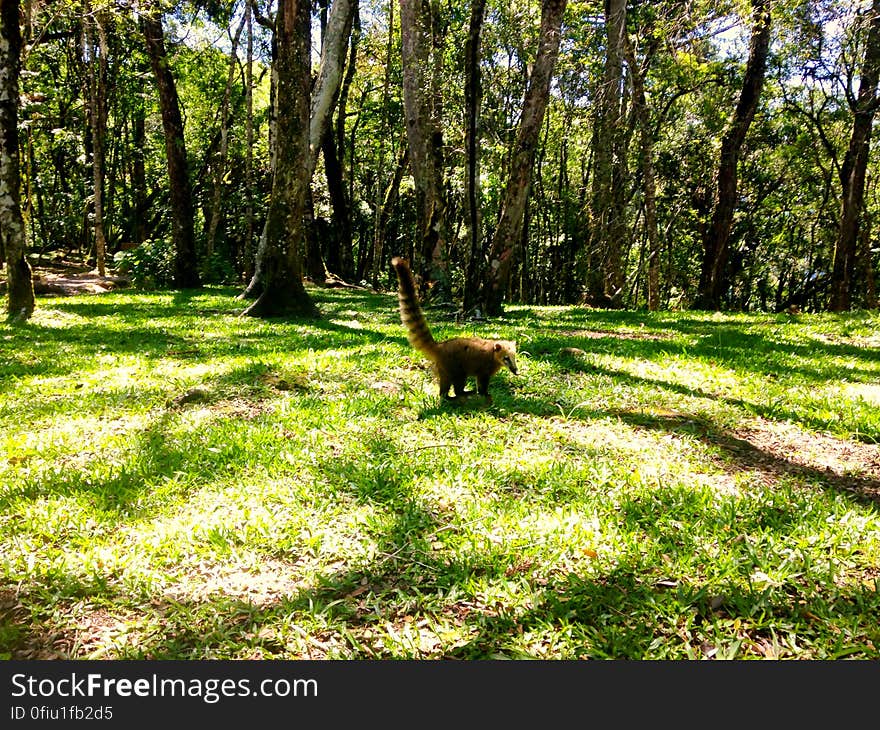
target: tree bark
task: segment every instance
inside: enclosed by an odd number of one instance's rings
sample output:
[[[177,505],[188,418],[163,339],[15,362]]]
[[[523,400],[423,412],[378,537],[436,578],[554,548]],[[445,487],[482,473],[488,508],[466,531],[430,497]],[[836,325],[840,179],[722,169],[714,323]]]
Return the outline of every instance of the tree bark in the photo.
[[[771,32],[771,13],[767,0],[751,0],[753,23],[750,42],[750,50],[740,97],[733,117],[722,139],[714,208],[711,223],[707,228],[703,243],[704,249],[699,286],[694,305],[696,309],[718,310],[729,283],[725,272],[728,256],[728,246],[736,203],[738,177],[737,168],[740,152],[750,125],[756,112],[765,75]]]
[[[19,22],[19,0],[0,0],[0,251],[5,259],[8,291],[7,310],[10,319],[28,319],[33,312],[35,305],[31,268],[25,256],[26,246],[25,230],[20,204],[20,171],[18,113],[22,40]]]
[[[329,128],[333,110],[337,100],[342,79],[345,53],[351,30],[354,12],[357,5],[356,0],[333,0],[322,44],[322,51],[318,74],[313,91],[310,111],[309,152],[310,178],[315,168],[323,140]]]
[[[244,281],[248,281],[254,276],[254,215],[253,192],[253,155],[254,133],[253,123],[254,119],[253,110],[253,61],[254,57],[253,42],[253,10],[249,1],[245,9],[245,17],[247,29],[247,54],[245,70],[246,126],[245,175],[245,191],[246,196],[245,213],[245,238],[241,266]]]
[[[327,130],[322,147],[326,175],[332,210],[333,237],[327,257],[327,266],[330,271],[337,274],[343,279],[349,281],[353,279],[355,272],[353,256],[352,227],[349,196],[345,181],[345,125],[348,95],[356,70],[357,51],[361,34],[358,1],[354,1],[352,28],[349,34],[350,39],[349,56],[337,103],[336,122],[334,127]]]
[[[267,317],[282,316],[317,316],[317,310],[304,288],[302,252],[305,207],[310,179],[309,171],[310,27],[310,3],[306,0],[279,0],[275,23],[277,88],[275,98],[276,109],[275,160],[269,207],[261,242],[262,290],[258,297],[242,314],[249,316]]]
[[[523,102],[523,108],[511,159],[511,166],[502,201],[501,211],[488,256],[489,263],[485,273],[482,297],[485,311],[489,315],[501,315],[503,299],[508,287],[515,249],[522,235],[524,215],[541,127],[549,97],[551,80],[560,45],[561,24],[568,0],[542,0],[542,14],[537,54]]]
[[[164,132],[171,201],[172,225],[175,249],[174,286],[182,289],[200,287],[193,225],[194,211],[191,182],[189,176],[184,136],[184,130],[177,91],[165,47],[161,16],[140,15],[141,26],[157,87]]]
[[[466,264],[466,277],[463,304],[464,311],[470,310],[477,302],[479,295],[479,284],[482,274],[482,259],[479,172],[479,115],[481,99],[481,78],[480,67],[482,30],[486,11],[486,0],[472,0],[467,40],[465,46],[465,145],[466,167],[465,193],[466,197],[469,244],[469,254]]]
[[[94,228],[96,267],[100,276],[106,276],[106,254],[107,246],[104,223],[104,205],[105,153],[107,118],[107,95],[108,47],[105,24],[105,13],[101,11],[94,11],[87,2],[85,15],[87,31],[89,54],[89,115],[91,123],[92,139],[93,196]]]
[[[443,140],[437,104],[437,96],[434,92],[439,59],[431,60],[432,37],[435,31],[435,14],[440,11],[429,0],[400,0],[401,46],[405,122],[409,152],[410,165],[415,184],[419,215],[419,247],[426,278],[445,286],[447,282],[447,207],[444,190],[443,165]]]
[[[629,77],[632,85],[634,112],[639,123],[640,159],[642,171],[646,237],[648,242],[647,289],[647,301],[649,311],[658,311],[660,304],[659,282],[660,260],[660,251],[656,210],[656,192],[653,155],[654,141],[647,105],[644,84],[643,72],[639,65],[628,34],[624,33],[624,49],[626,61],[629,68]]]
[[[210,211],[210,216],[205,244],[205,257],[210,258],[214,252],[221,214],[223,181],[228,150],[228,122],[230,101],[237,63],[237,53],[241,34],[248,18],[246,13],[241,20],[232,39],[226,84],[220,110],[220,141],[214,165],[213,187]]]
[[[853,109],[853,121],[850,141],[840,172],[842,191],[841,218],[834,252],[830,284],[831,292],[829,307],[830,311],[845,311],[850,309],[852,302],[852,291],[864,199],[865,183],[874,114],[877,106],[876,95],[880,73],[880,0],[874,0],[871,10],[864,58],[860,74],[859,90]]]
[[[592,300],[605,306],[620,306],[624,277],[620,250],[627,235],[624,211],[623,136],[623,65],[626,16],[626,0],[605,0],[605,20],[607,49],[603,77],[597,92],[595,124],[592,143],[594,164],[591,198],[592,243],[587,285]]]

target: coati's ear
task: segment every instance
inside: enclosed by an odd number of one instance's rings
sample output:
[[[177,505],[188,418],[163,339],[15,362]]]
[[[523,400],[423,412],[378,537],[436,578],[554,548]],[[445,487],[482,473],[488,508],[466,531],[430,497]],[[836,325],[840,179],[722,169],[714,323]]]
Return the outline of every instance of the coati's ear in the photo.
[[[496,352],[500,351],[502,349],[502,345],[500,343],[496,342],[494,344],[493,350]]]

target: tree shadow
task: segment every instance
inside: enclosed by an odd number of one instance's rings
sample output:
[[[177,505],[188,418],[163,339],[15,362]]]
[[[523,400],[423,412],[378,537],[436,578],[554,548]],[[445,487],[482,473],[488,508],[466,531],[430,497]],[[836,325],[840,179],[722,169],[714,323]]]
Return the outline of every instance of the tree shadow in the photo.
[[[586,362],[574,357],[556,358],[551,361],[568,371],[607,377],[616,381],[635,386],[645,386],[689,397],[721,402],[740,408],[747,412],[778,421],[790,421],[820,430],[827,428],[827,421],[775,403],[768,405],[758,402],[722,395],[704,390],[700,388],[629,373]],[[852,436],[855,439],[869,444],[880,443],[880,433],[869,427]],[[534,404],[526,403],[526,407],[533,408]]]
[[[880,479],[870,476],[864,477],[838,474],[828,469],[807,466],[777,455],[752,443],[745,439],[719,429],[710,422],[691,415],[656,416],[643,413],[620,411],[606,412],[602,417],[618,419],[635,427],[693,436],[708,446],[720,449],[738,469],[753,470],[764,473],[777,480],[784,477],[793,477],[810,484],[820,484],[847,495],[862,504],[880,508]]]

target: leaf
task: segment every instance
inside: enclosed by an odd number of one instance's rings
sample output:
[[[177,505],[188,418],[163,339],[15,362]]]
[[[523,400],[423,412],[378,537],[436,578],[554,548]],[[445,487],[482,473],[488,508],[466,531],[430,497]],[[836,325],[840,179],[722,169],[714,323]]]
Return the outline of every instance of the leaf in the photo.
[[[362,584],[347,594],[346,595],[347,598],[354,598],[368,591],[370,587],[369,584]]]

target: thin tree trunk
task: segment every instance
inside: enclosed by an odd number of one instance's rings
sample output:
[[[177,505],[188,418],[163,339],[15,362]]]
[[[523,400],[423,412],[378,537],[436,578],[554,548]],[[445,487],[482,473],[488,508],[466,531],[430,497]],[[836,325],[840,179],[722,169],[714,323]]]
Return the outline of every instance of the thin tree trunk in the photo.
[[[840,171],[842,190],[841,219],[833,259],[831,279],[831,296],[829,307],[830,311],[845,311],[851,308],[853,281],[856,263],[860,222],[864,201],[865,180],[870,150],[870,143],[874,114],[878,103],[876,95],[880,73],[880,0],[874,0],[871,10],[864,59],[860,74],[859,90],[853,110],[853,123],[849,146]]]
[[[539,137],[549,96],[553,71],[559,50],[562,18],[567,4],[566,0],[542,0],[542,15],[537,54],[525,95],[507,183],[502,201],[501,211],[488,256],[489,262],[484,279],[483,302],[486,314],[497,315],[501,313],[504,296],[508,288],[515,250],[522,236],[524,216]]]
[[[741,148],[758,106],[761,91],[764,81],[771,34],[771,14],[767,0],[751,0],[753,23],[750,44],[750,51],[739,101],[732,119],[722,139],[714,207],[711,224],[707,228],[703,243],[704,249],[698,293],[694,303],[696,309],[718,310],[729,283],[725,272],[728,256],[728,247],[737,195],[737,167]]]
[[[659,279],[660,265],[660,252],[656,208],[656,193],[653,154],[654,138],[646,101],[643,73],[639,66],[628,35],[624,33],[624,49],[633,91],[633,100],[634,112],[638,120],[640,137],[640,160],[642,169],[645,218],[645,230],[648,243],[647,288],[647,301],[649,311],[658,311],[660,304]]]
[[[608,306],[620,305],[624,276],[621,255],[621,247],[627,234],[623,208],[623,175],[621,170],[623,138],[623,67],[626,9],[625,0],[605,0],[605,21],[607,49],[603,77],[597,92],[596,111],[592,147],[594,163],[591,198],[591,252],[587,283],[590,296],[595,302]]]
[[[254,275],[254,215],[253,192],[253,150],[254,140],[253,117],[253,12],[250,2],[247,2],[245,12],[247,31],[247,55],[245,71],[246,117],[245,188],[246,201],[245,208],[245,237],[242,266],[243,277],[244,281],[249,281]]]
[[[331,132],[331,123],[342,80],[346,47],[351,30],[353,15],[356,4],[355,0],[334,0],[328,18],[322,12],[322,50],[320,64],[311,99],[310,118],[308,172],[311,179],[326,138]],[[324,257],[315,222],[311,193],[309,193],[306,216],[306,271],[314,282],[323,284],[330,276]]]
[[[356,70],[357,51],[361,35],[361,31],[358,2],[354,2],[349,52],[349,56],[337,104],[336,121],[334,129],[328,129],[322,148],[328,187],[332,208],[333,239],[331,243],[332,250],[328,253],[327,267],[344,280],[351,281],[355,274],[353,255],[352,228],[350,208],[350,200],[345,182],[345,125],[348,95]]]
[[[5,259],[8,291],[7,310],[10,319],[28,319],[34,311],[35,303],[31,269],[25,255],[26,247],[25,230],[20,204],[20,173],[18,111],[22,40],[19,22],[19,0],[1,0],[0,5],[0,251]]]
[[[382,274],[382,252],[384,245],[385,225],[380,225],[380,217],[385,209],[384,202],[388,188],[384,183],[385,179],[387,142],[391,137],[389,122],[392,75],[392,64],[394,57],[394,24],[396,0],[388,0],[388,31],[385,46],[385,65],[383,78],[380,135],[377,146],[374,181],[372,194],[374,199],[372,235],[371,246],[363,246],[359,264],[360,277],[366,275],[368,268],[371,281],[374,287],[378,287]],[[353,161],[354,153],[354,136],[352,132],[351,145],[351,156]],[[348,195],[352,197],[351,188]]]
[[[184,131],[178,96],[165,47],[161,16],[140,15],[141,26],[157,87],[164,132],[170,191],[172,215],[172,226],[175,246],[174,285],[178,288],[194,288],[200,286],[193,225],[194,211],[191,183],[189,176],[184,137]]]
[[[398,198],[400,186],[408,163],[409,155],[409,147],[405,144],[401,144],[392,177],[384,193],[381,204],[376,214],[376,221],[373,233],[373,264],[372,268],[373,276],[373,285],[378,287],[383,260],[385,256],[385,247],[391,215]]]
[[[312,94],[310,113],[309,146],[309,178],[313,172],[321,149],[321,145],[329,127],[334,107],[337,100],[342,79],[346,47],[351,30],[354,11],[357,5],[356,0],[333,0],[322,44],[322,50],[319,70]]]
[[[860,241],[860,249],[859,256],[863,275],[865,280],[865,307],[870,310],[878,308],[878,303],[875,274],[872,259],[871,245],[872,219],[870,215],[863,213],[862,223],[859,235]]]
[[[472,0],[468,34],[465,49],[465,139],[466,173],[465,189],[469,240],[469,253],[466,265],[466,277],[463,304],[464,311],[470,310],[477,302],[479,295],[479,284],[482,274],[482,260],[479,173],[479,117],[481,98],[481,76],[480,69],[481,47],[481,36],[486,10],[486,0]]]
[[[205,257],[209,259],[213,255],[221,216],[222,192],[228,148],[228,123],[230,101],[237,63],[237,51],[241,34],[246,23],[248,15],[247,13],[241,20],[232,39],[226,84],[221,104],[220,123],[220,142],[214,166],[214,176],[210,217],[205,244]]]
[[[133,220],[131,226],[131,231],[134,244],[141,245],[146,239],[146,223],[145,218],[147,213],[146,192],[145,157],[144,149],[146,141],[145,114],[142,100],[138,99],[135,103],[132,122],[132,180],[133,202]]]
[[[280,316],[317,316],[317,309],[304,289],[302,250],[304,227],[303,221],[310,179],[309,170],[310,28],[310,3],[305,0],[279,0],[275,23],[277,89],[275,97],[276,129],[273,179],[267,218],[260,243],[262,276],[261,294],[242,314],[249,316],[269,317]]]
[[[328,270],[344,279],[348,279],[352,276],[351,255],[352,241],[351,222],[342,166],[336,144],[336,137],[329,129],[322,144],[325,173],[332,211],[332,235],[327,247],[326,266]]]
[[[100,276],[106,276],[106,254],[107,246],[104,223],[104,205],[105,153],[107,118],[107,99],[108,47],[104,13],[93,11],[87,2],[85,16],[86,20],[89,56],[89,115],[91,123],[92,139],[93,205],[96,267]]]
[[[447,283],[447,206],[444,193],[442,148],[443,140],[437,112],[436,77],[440,58],[431,63],[431,51],[435,26],[434,16],[437,9],[430,0],[400,0],[401,46],[405,122],[409,151],[410,164],[415,184],[419,215],[419,247],[426,278],[445,287]]]

